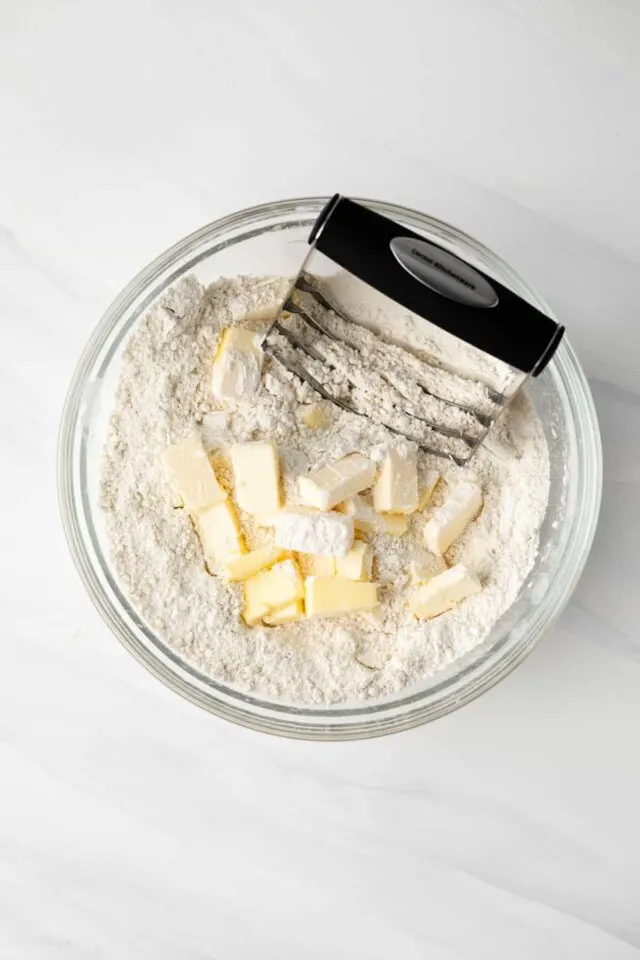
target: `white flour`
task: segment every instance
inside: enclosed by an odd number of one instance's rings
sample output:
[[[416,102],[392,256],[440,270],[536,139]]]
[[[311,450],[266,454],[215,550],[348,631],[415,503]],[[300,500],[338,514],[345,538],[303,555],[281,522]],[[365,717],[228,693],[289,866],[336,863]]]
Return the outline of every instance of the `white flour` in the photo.
[[[273,439],[278,444],[287,495],[293,499],[296,475],[355,450],[378,458],[384,445],[398,440],[382,426],[324,402],[328,426],[313,432],[301,420],[302,405],[318,400],[311,389],[267,357],[260,396],[242,409],[222,412],[212,398],[210,384],[212,357],[221,329],[256,309],[279,302],[287,288],[284,280],[245,278],[222,281],[205,290],[191,276],[174,287],[159,306],[138,323],[126,350],[102,465],[102,499],[114,565],[140,614],[179,655],[206,674],[257,693],[300,704],[347,702],[389,694],[427,677],[479,643],[514,600],[534,561],[549,491],[548,451],[541,425],[527,398],[521,395],[466,471],[421,453],[421,469],[436,468],[445,475],[433,503],[440,503],[448,482],[464,477],[477,479],[484,491],[484,510],[452,549],[450,559],[466,563],[482,580],[483,591],[434,621],[416,622],[405,607],[410,561],[439,564],[420,547],[425,514],[415,515],[405,537],[377,536],[372,540],[381,602],[376,612],[331,620],[304,620],[277,628],[246,627],[240,619],[242,589],[207,574],[199,541],[185,512],[172,506],[170,488],[160,460],[162,451],[198,425],[206,446],[214,452],[216,471],[224,483],[228,470],[223,447],[234,440]],[[259,545],[266,533],[241,515],[250,548]]]

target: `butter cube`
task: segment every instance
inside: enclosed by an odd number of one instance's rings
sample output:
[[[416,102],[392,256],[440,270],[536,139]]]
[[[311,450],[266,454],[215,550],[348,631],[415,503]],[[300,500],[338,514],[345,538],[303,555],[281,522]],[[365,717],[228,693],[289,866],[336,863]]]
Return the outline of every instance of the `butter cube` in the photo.
[[[336,560],[333,556],[305,554],[300,554],[300,559],[304,572],[308,576],[335,576],[336,572]]]
[[[366,533],[372,533],[379,527],[378,517],[372,506],[360,495],[355,495],[337,506],[337,510],[353,518],[355,531]]]
[[[416,449],[407,445],[399,445],[389,450],[383,463],[379,477],[373,489],[374,507],[380,513],[389,513],[410,514],[417,509],[419,500],[418,491],[417,456]]]
[[[380,518],[385,532],[392,536],[401,537],[406,533],[409,527],[410,523],[408,516],[400,514],[380,514]]]
[[[364,542],[356,541],[345,558],[338,558],[335,562],[337,576],[355,581],[367,581],[371,579],[373,555],[370,545]]]
[[[474,575],[470,573],[463,564],[459,564],[442,573],[434,576],[424,584],[418,586],[410,596],[409,604],[415,616],[422,619],[434,618],[451,609],[462,600],[481,591],[481,584]]]
[[[277,626],[282,624],[299,620],[304,618],[304,605],[302,600],[298,599],[287,606],[264,616],[264,623],[270,626]]]
[[[467,526],[479,513],[482,508],[482,490],[476,483],[464,482],[457,485],[453,492],[427,523],[424,528],[424,538],[427,548],[437,555],[442,556],[461,535]]]
[[[262,352],[257,334],[238,325],[224,329],[213,364],[211,381],[213,394],[220,400],[234,402],[250,399],[256,392],[260,383],[262,360]]]
[[[412,560],[408,567],[409,578],[412,585],[422,585],[431,578],[433,574],[428,565],[416,560]]]
[[[319,403],[313,403],[302,408],[301,415],[301,420],[309,429],[314,430],[322,428],[326,426],[328,422],[327,416],[323,406]]]
[[[274,516],[274,542],[285,549],[304,553],[343,557],[347,554],[353,543],[354,537],[353,519],[336,512],[308,512],[291,509],[281,511]]]
[[[234,507],[228,499],[199,514],[197,518],[197,529],[206,558],[211,558],[222,565],[236,559],[245,552],[245,548]]]
[[[173,486],[182,499],[187,510],[192,513],[198,513],[227,499],[227,493],[219,484],[206,452],[197,433],[192,433],[180,442],[164,450],[163,458],[170,474]]]
[[[262,570],[273,565],[284,557],[285,551],[273,544],[268,544],[236,558],[226,564],[226,573],[229,580],[233,582],[245,580]]]
[[[365,582],[358,582],[338,577],[308,577],[305,581],[305,607],[307,616],[330,617],[362,610],[369,610],[374,608],[378,602],[376,584]]]
[[[259,322],[271,321],[276,317],[279,311],[279,304],[272,304],[267,306],[257,307],[243,313],[242,317],[242,321]]]
[[[253,602],[247,599],[245,593],[245,605],[241,615],[248,626],[253,626],[259,623],[265,617],[269,615],[270,609],[266,604]]]
[[[233,444],[230,449],[230,455],[233,468],[235,499],[240,508],[250,514],[266,515],[277,512],[281,504],[279,465],[276,445],[270,441]]]
[[[288,559],[274,565],[271,569],[260,572],[245,581],[245,609],[258,610],[266,605],[269,614],[287,606],[304,597],[304,584],[297,565],[294,560]]]
[[[426,471],[423,477],[419,479],[419,500],[417,510],[423,510],[430,501],[434,493],[440,479],[440,473],[436,470],[431,469]]]
[[[298,488],[303,502],[321,510],[328,510],[372,485],[377,468],[372,461],[358,453],[352,453],[298,480]]]
[[[414,551],[411,561],[408,566],[408,573],[412,585],[421,585],[425,583],[435,575],[442,573],[447,569],[445,560],[441,557],[437,557],[433,554],[418,548]]]

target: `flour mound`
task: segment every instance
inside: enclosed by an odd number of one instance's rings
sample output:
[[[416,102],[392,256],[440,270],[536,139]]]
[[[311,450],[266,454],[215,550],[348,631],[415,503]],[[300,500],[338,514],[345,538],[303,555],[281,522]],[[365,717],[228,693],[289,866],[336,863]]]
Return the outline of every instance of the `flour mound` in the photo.
[[[103,455],[101,493],[113,565],[140,615],[179,656],[206,675],[254,693],[301,705],[348,703],[391,694],[428,677],[480,643],[516,597],[535,560],[549,492],[549,459],[543,428],[527,396],[519,395],[486,444],[465,470],[420,453],[420,469],[437,468],[444,476],[433,504],[440,503],[449,485],[463,478],[479,481],[484,493],[484,510],[451,550],[450,562],[464,562],[480,577],[484,590],[452,611],[428,623],[413,619],[406,608],[409,563],[424,556],[421,536],[426,514],[414,514],[409,531],[402,539],[379,534],[372,541],[381,602],[377,611],[333,620],[303,620],[274,629],[245,626],[241,620],[242,589],[210,575],[205,568],[200,544],[186,513],[175,506],[160,454],[196,427],[208,449],[214,452],[217,473],[225,480],[225,447],[231,442],[270,439],[278,444],[286,493],[293,498],[296,476],[355,450],[379,458],[381,448],[398,440],[385,427],[324,402],[327,427],[311,431],[301,415],[304,405],[319,401],[311,389],[267,356],[260,392],[251,404],[223,412],[210,393],[211,362],[222,328],[282,300],[288,280],[250,277],[222,280],[205,289],[193,276],[180,281],[134,329],[126,349]],[[250,547],[260,545],[266,533],[242,516]],[[367,304],[359,304],[359,319],[367,317]],[[256,320],[248,325],[259,331],[264,325]]]

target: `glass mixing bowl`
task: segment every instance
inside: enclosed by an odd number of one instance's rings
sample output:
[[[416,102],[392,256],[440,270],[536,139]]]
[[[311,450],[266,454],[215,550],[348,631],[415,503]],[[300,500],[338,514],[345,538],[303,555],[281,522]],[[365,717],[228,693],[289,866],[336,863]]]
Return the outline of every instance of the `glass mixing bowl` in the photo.
[[[536,564],[515,602],[480,645],[430,679],[390,697],[339,706],[299,707],[258,697],[203,675],[183,660],[152,631],[135,610],[120,585],[110,560],[98,495],[101,451],[118,376],[119,362],[127,337],[141,315],[181,276],[192,271],[206,284],[224,275],[293,275],[306,252],[308,232],[327,198],[308,198],[271,203],[245,210],[208,225],[177,243],[136,276],[108,309],[86,347],[75,372],[63,412],[58,455],[59,497],[64,527],[72,555],[94,603],[117,637],[148,669],[174,690],[215,714],[265,732],[310,739],[352,739],[399,731],[445,715],[492,687],[522,661],[564,607],[583,569],[594,536],[601,494],[601,449],[595,411],[585,377],[566,337],[546,372],[526,387],[544,423],[551,456],[551,493]],[[548,313],[549,307],[501,260],[476,241],[447,224],[406,208],[380,202],[362,201],[480,267]]]

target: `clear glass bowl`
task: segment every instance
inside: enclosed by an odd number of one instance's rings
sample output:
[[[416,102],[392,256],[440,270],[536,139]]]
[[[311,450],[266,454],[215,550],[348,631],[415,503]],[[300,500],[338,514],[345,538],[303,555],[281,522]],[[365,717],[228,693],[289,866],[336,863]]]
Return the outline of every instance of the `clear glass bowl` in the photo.
[[[121,353],[130,330],[166,288],[187,272],[194,272],[202,282],[243,274],[294,275],[303,259],[310,227],[327,198],[307,198],[273,203],[247,209],[206,226],[174,245],[134,278],[107,310],[85,349],[72,380],[62,418],[58,457],[59,498],[64,527],[75,563],[98,610],[120,640],[150,671],[179,693],[217,715],[262,731],[309,739],[353,739],[398,731],[443,716],[489,689],[521,662],[566,604],[581,573],[594,536],[601,495],[601,449],[595,410],[583,372],[566,338],[545,373],[527,388],[544,423],[551,454],[551,498],[543,527],[538,560],[518,598],[482,644],[432,678],[391,697],[350,705],[321,708],[297,707],[257,697],[197,672],[151,631],[129,602],[111,565],[98,496],[100,458],[106,423],[112,406]],[[380,202],[362,201],[473,262],[547,312],[550,308],[501,260],[470,237],[444,223],[406,208]]]

